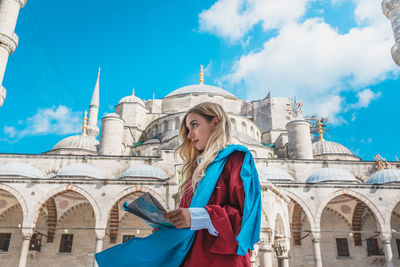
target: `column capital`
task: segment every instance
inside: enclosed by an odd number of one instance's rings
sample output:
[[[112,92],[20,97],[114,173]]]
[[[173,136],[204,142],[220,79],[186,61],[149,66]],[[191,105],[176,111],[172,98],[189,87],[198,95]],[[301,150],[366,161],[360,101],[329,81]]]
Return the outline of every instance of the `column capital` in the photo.
[[[389,243],[390,244],[392,240],[392,234],[389,232],[382,232],[380,236],[382,240],[383,243],[385,244]]]
[[[310,235],[311,233],[312,243],[319,243],[320,241],[321,236],[321,232],[319,231],[312,231],[311,230]]]
[[[278,237],[280,238],[276,238],[274,243],[273,246],[274,249],[278,258],[284,258],[288,257],[289,247],[290,249],[290,243],[289,238],[285,237]]]
[[[96,236],[96,240],[103,240],[105,236],[105,228],[96,228],[95,230]]]

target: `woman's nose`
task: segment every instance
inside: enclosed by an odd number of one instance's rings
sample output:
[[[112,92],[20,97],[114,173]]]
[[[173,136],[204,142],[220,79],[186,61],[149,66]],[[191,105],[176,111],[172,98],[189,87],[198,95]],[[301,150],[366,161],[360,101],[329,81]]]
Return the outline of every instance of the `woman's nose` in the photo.
[[[193,132],[189,130],[188,137],[190,139],[194,138],[193,137]]]

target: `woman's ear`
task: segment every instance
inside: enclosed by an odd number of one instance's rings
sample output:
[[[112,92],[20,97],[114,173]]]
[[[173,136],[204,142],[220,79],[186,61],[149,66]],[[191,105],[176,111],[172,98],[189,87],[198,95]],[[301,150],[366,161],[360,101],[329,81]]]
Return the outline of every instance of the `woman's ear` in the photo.
[[[214,127],[216,127],[220,122],[220,121],[218,117],[214,117],[212,121]]]

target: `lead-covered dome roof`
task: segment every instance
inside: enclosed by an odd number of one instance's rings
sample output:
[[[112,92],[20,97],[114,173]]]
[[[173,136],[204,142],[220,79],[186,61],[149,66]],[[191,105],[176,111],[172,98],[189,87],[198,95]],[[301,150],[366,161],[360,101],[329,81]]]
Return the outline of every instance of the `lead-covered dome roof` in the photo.
[[[75,163],[77,164],[72,164],[67,166],[63,168],[58,172],[57,176],[64,177],[86,177],[99,179],[103,179],[106,177],[105,176],[100,170],[89,164],[79,163]]]
[[[34,166],[30,164],[17,162],[19,163],[11,163],[0,166],[0,176],[14,176],[30,178],[43,178],[44,174],[38,169]]]
[[[330,182],[360,182],[351,173],[345,170],[337,168],[323,168],[311,174],[306,180],[306,183],[311,183]]]
[[[164,171],[159,168],[155,167],[151,165],[133,165],[123,172],[119,178],[138,178],[162,180],[168,179],[168,177]]]
[[[330,141],[326,141],[325,140],[321,141],[315,142],[312,145],[313,154],[316,156],[319,155],[334,154],[338,154],[349,155],[353,156],[353,154],[349,149],[342,145],[338,143]]]
[[[262,167],[258,169],[259,178],[261,182],[276,181],[294,181],[294,179],[290,174],[283,170],[278,168],[270,167]]]
[[[396,183],[400,183],[400,170],[394,169],[383,169],[385,170],[381,170],[371,175],[371,177],[365,182],[368,184],[377,184]]]
[[[187,94],[202,94],[206,93],[209,94],[226,96],[234,98],[238,98],[236,96],[229,92],[221,88],[214,86],[202,84],[198,84],[194,85],[191,85],[179,88],[179,89],[173,91],[166,96],[167,97],[182,95]]]
[[[118,104],[127,103],[137,103],[145,107],[145,102],[144,104],[143,100],[138,97],[134,95],[131,95],[124,97],[120,100]]]
[[[97,146],[100,142],[94,138],[95,137],[80,135],[73,135],[75,136],[70,136],[63,139],[56,144],[50,152],[56,150],[62,149],[77,150],[85,150],[92,153],[97,153]]]

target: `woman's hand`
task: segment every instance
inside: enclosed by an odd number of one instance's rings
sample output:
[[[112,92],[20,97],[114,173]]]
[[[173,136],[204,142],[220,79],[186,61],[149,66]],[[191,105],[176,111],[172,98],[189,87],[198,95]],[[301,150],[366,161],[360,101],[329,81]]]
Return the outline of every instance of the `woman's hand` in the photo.
[[[165,213],[163,217],[167,219],[177,228],[186,228],[191,226],[191,220],[190,213],[189,209],[185,208],[181,208]]]

